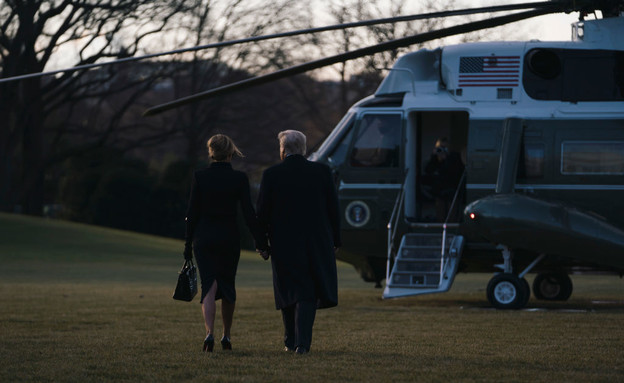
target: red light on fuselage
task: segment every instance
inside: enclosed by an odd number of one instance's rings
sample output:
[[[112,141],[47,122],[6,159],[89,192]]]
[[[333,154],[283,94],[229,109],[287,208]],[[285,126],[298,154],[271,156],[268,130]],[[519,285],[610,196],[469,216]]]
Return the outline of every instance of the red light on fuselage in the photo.
[[[474,220],[476,218],[476,214],[474,213],[470,213],[469,215],[470,219]]]

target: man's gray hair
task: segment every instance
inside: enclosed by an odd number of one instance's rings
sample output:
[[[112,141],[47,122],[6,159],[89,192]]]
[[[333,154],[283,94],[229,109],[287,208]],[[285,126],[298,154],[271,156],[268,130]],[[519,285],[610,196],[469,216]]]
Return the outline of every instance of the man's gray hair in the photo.
[[[286,155],[295,154],[306,155],[306,136],[302,132],[295,130],[286,130],[278,133],[278,139],[280,143],[280,146],[284,151]]]

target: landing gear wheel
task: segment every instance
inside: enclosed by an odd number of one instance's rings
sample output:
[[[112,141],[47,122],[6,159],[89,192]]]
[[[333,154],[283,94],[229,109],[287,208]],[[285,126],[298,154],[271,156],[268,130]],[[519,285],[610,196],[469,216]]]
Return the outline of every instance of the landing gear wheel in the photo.
[[[493,307],[499,309],[519,309],[524,307],[527,303],[530,296],[530,292],[527,282],[516,275],[511,273],[502,273],[494,276],[489,282],[487,288],[487,296],[488,300]]]
[[[532,287],[534,295],[537,299],[555,301],[565,301],[570,297],[573,289],[572,282],[568,275],[564,273],[543,273],[537,275],[533,282],[533,286]]]

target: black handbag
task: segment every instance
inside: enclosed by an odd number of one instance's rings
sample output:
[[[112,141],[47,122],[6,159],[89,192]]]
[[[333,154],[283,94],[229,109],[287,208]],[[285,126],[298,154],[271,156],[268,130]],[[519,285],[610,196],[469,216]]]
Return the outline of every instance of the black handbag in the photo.
[[[185,301],[190,302],[198,292],[197,283],[197,270],[192,260],[185,260],[182,268],[179,273],[177,284],[173,295],[173,299]]]

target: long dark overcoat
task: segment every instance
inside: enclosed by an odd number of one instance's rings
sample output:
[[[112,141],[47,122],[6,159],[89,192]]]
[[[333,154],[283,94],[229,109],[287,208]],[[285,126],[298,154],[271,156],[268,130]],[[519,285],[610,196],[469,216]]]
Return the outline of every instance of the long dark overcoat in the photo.
[[[340,247],[340,221],[338,201],[330,170],[326,165],[309,161],[300,155],[291,155],[281,163],[270,168],[264,172],[258,199],[257,212],[259,225],[268,233],[271,249],[275,301],[277,310],[288,307],[300,301],[316,301],[318,309],[337,306],[337,281],[336,264],[334,247]]]

